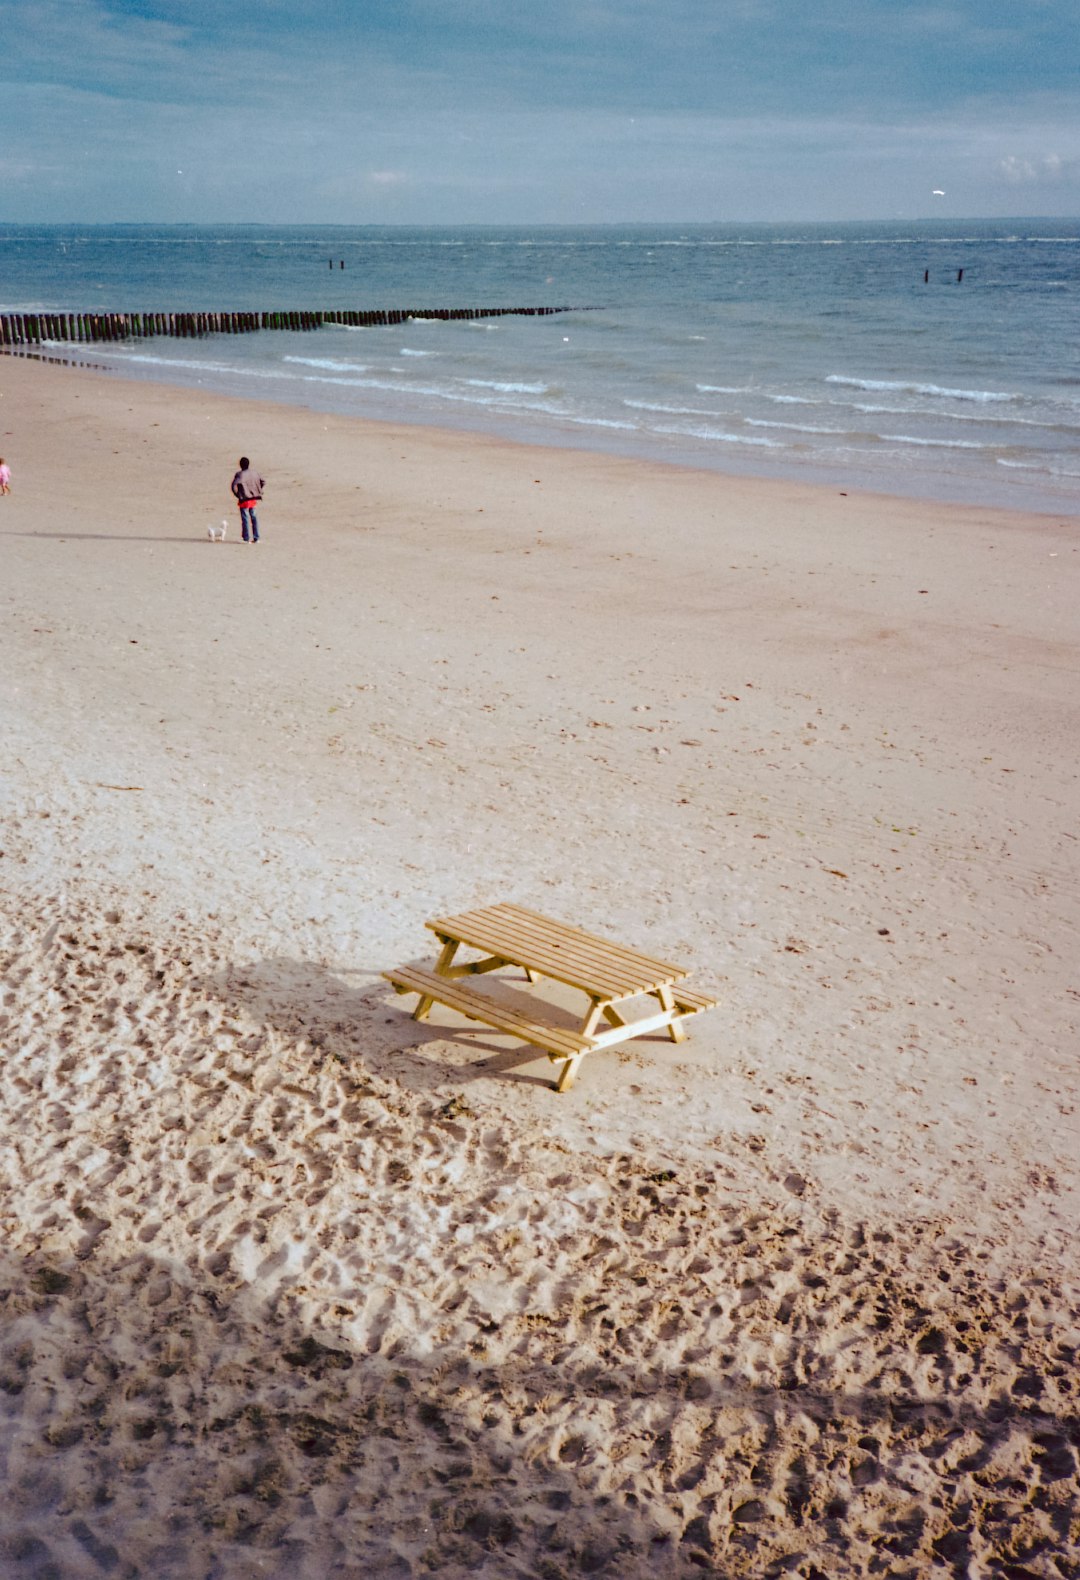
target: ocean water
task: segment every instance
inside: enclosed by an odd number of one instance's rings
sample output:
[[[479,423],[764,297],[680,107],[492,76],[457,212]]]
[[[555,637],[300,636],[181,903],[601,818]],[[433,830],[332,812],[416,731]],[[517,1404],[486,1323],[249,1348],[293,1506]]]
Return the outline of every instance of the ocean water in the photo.
[[[605,450],[727,472],[793,477],[922,497],[1073,513],[1080,488],[1080,220],[838,224],[493,228],[35,227],[0,226],[0,311],[139,311],[416,307],[417,317],[397,327],[262,333],[88,347],[46,346],[43,352],[148,379],[368,417],[472,429],[537,443]],[[423,307],[541,305],[590,309],[552,316],[447,323],[424,318]]]

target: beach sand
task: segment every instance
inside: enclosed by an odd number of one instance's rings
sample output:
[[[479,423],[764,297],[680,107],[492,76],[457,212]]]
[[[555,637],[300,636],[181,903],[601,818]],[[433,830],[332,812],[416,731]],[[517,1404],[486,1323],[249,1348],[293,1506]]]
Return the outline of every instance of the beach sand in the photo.
[[[717,1576],[1079,1576],[1080,1097],[1080,536],[1076,522],[749,480],[227,400],[7,357],[0,362],[0,428],[16,491],[3,501],[2,815],[0,1563],[4,1577]],[[586,1058],[573,1091],[556,1095],[545,1055],[437,1009],[421,1026],[378,973],[433,954],[426,918],[508,898],[683,964],[722,1001],[677,1047],[659,1036]],[[241,452],[269,479],[258,548],[241,546],[227,486]]]

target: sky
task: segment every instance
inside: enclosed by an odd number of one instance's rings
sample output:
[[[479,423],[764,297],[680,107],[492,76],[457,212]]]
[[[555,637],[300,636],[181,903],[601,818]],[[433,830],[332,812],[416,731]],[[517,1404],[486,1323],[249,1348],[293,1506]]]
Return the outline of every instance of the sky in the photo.
[[[0,221],[494,224],[827,220],[1080,215],[1080,32],[1076,0],[257,0],[0,0]]]

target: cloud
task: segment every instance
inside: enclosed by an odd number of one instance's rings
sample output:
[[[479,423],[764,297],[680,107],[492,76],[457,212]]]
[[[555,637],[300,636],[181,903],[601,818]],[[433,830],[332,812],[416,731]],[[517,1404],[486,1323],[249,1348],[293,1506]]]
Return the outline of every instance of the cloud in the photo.
[[[193,36],[188,31],[164,19],[112,9],[96,0],[6,0],[0,7],[0,21],[6,41],[18,40],[17,60],[18,76],[21,81],[93,82],[102,90],[137,87],[139,75],[155,77],[182,69]]]
[[[232,219],[239,199],[267,222],[577,221],[590,219],[875,217],[924,212],[932,187],[947,189],[950,212],[998,214],[1027,190],[1062,214],[1080,212],[1080,115],[1071,75],[1075,0],[1031,0],[1021,16],[971,0],[820,0],[796,13],[791,0],[532,0],[528,7],[492,0],[240,0],[228,9],[213,0],[0,0],[0,29],[19,46],[7,56],[7,81],[0,103],[6,213],[19,218]]]
[[[1025,158],[1010,154],[999,160],[999,168],[1007,183],[1015,185],[1026,185],[1040,183],[1056,183],[1080,172],[1080,158],[1066,159],[1054,152],[1037,159]]]

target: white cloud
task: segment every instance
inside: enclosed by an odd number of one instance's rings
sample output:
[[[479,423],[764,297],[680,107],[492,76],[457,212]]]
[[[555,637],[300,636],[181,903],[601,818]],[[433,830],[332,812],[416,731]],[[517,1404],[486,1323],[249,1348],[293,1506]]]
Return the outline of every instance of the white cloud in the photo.
[[[1064,159],[1056,152],[1037,158],[1028,158],[1010,154],[1000,160],[999,168],[1006,181],[1013,185],[1026,185],[1040,183],[1057,183],[1080,170],[1080,158]]]
[[[1019,184],[1034,181],[1037,177],[1037,171],[1030,160],[1019,158],[1013,154],[1001,159],[999,167],[1006,180],[1012,183]]]

